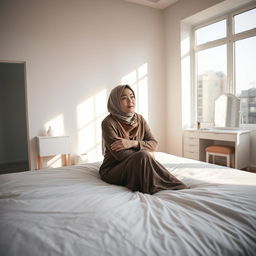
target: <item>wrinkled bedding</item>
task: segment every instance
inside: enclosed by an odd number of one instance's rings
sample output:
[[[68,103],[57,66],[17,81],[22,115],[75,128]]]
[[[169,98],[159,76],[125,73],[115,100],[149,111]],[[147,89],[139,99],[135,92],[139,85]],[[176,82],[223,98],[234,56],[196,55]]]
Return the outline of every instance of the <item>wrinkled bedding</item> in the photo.
[[[0,175],[0,255],[38,256],[43,255],[86,255],[90,256],[99,255],[130,255],[134,256],[173,255],[181,256],[186,255],[256,255],[256,174],[178,157],[159,152],[154,155],[171,173],[190,187],[190,189],[173,191],[167,190],[151,195],[131,191],[124,187],[108,184],[101,180],[98,173],[100,163],[96,163],[26,172]]]

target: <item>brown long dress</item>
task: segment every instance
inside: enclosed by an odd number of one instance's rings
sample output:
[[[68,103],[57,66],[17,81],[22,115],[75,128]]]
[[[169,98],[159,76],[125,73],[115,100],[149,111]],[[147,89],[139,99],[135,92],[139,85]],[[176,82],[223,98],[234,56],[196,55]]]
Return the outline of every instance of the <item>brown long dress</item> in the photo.
[[[137,120],[138,128],[123,122],[110,114],[102,121],[102,134],[105,148],[104,159],[99,171],[102,179],[108,183],[125,186],[134,191],[138,191],[151,194],[155,193],[161,190],[172,189],[183,189],[188,187],[169,173],[167,169],[154,159],[153,155],[150,152],[156,151],[157,142],[153,136],[145,120],[141,115],[137,114]],[[110,145],[117,139],[122,138],[136,140],[139,142],[139,148],[134,148],[118,151],[114,151],[110,149]],[[136,130],[136,133],[132,132]]]

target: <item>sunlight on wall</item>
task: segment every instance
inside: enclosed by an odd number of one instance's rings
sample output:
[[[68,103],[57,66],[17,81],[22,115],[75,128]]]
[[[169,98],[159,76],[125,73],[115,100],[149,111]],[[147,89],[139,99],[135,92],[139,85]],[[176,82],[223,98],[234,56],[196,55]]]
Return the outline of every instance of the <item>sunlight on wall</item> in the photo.
[[[121,79],[121,84],[128,84],[131,86],[135,93],[136,97],[136,112],[142,114],[144,118],[148,121],[148,65],[149,64],[145,63],[137,69],[131,72],[125,76]]]
[[[99,161],[103,159],[101,145],[102,140],[101,137],[101,124],[102,120],[106,117],[107,113],[107,93],[106,88],[95,95],[89,98],[77,106],[77,118],[78,140],[78,154],[82,154],[86,153],[87,155],[88,162],[92,162]]]
[[[131,85],[136,84],[137,80],[137,72],[135,71],[133,71],[123,77],[121,80],[121,84],[127,84]]]
[[[59,136],[64,135],[64,119],[63,114],[61,114],[56,117],[45,123],[44,127],[45,129],[46,132],[50,126],[54,136]]]
[[[55,168],[60,167],[62,166],[61,155],[55,155],[57,156],[49,157],[48,158],[46,165],[48,167]]]
[[[190,75],[190,56],[185,56],[187,57],[182,58],[181,63],[182,83],[182,124],[183,128],[187,128],[190,127],[191,119],[191,103],[190,105],[191,99],[191,89],[190,84],[191,80]]]
[[[191,96],[192,91],[191,90],[191,68],[190,61],[191,63],[190,50],[190,38],[189,34],[183,32],[182,34],[181,45],[181,72],[182,96],[182,127],[185,128],[191,127],[192,122],[191,115],[192,114],[191,107],[192,107]]]
[[[80,103],[77,107],[77,120],[78,142],[78,155],[87,154],[87,158],[88,162],[100,161],[103,159],[102,152],[102,141],[101,124],[102,120],[106,117],[108,113],[107,108],[107,91],[108,90],[104,89],[93,96]],[[128,74],[121,79],[121,84],[128,84],[132,87],[135,92],[137,100],[137,107],[138,113],[142,114],[145,119],[148,120],[148,67],[147,63]]]
[[[182,40],[181,43],[181,56],[185,56],[185,55],[189,54],[190,50],[190,37],[188,36]]]

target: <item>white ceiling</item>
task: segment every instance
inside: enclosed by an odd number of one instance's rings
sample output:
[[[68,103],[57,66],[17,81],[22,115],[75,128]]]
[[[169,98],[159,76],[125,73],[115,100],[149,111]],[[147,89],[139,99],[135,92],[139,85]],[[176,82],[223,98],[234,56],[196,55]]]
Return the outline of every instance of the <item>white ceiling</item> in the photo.
[[[155,8],[159,9],[163,9],[162,10],[173,4],[178,1],[180,0],[124,0],[124,1],[133,3],[142,5]]]

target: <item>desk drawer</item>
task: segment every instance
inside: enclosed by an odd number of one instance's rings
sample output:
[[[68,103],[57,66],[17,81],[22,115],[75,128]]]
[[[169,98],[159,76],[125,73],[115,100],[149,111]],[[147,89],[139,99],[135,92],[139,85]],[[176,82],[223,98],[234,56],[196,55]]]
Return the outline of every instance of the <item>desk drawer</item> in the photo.
[[[184,144],[184,151],[191,152],[195,152],[199,153],[199,146],[197,145],[190,145]]]
[[[184,145],[194,145],[199,146],[199,139],[195,137],[190,137],[184,136]]]
[[[185,136],[183,137],[188,137],[199,138],[199,132],[197,131],[184,131],[183,135]]]
[[[236,135],[234,134],[224,133],[212,132],[209,132],[205,133],[201,133],[200,135],[200,139],[207,139],[214,140],[227,141],[231,141],[235,142],[236,140]]]
[[[184,157],[187,158],[197,160],[199,160],[199,152],[185,151],[184,149]]]
[[[48,156],[60,154],[65,154],[69,153],[69,137],[67,136],[46,136],[44,137],[37,137],[38,139],[38,144],[39,156]]]

